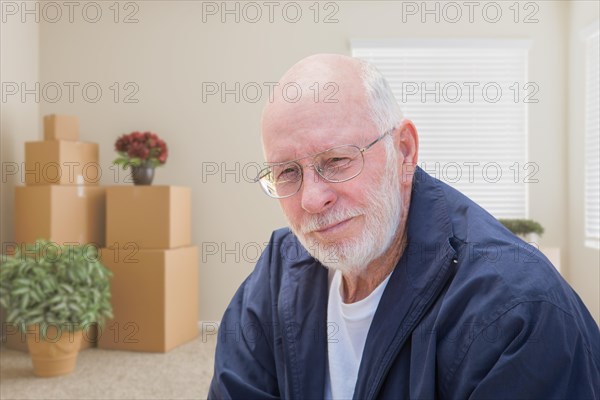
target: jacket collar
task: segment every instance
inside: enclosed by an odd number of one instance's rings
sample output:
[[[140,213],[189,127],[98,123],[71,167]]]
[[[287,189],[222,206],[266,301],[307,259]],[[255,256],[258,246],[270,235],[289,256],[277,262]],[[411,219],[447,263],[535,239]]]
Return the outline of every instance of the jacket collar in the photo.
[[[392,363],[409,336],[440,293],[453,273],[456,250],[450,245],[453,234],[445,197],[439,182],[417,167],[414,177],[407,226],[408,244],[389,280],[374,317],[366,341],[354,395],[355,398],[370,399],[376,398],[385,377]]]

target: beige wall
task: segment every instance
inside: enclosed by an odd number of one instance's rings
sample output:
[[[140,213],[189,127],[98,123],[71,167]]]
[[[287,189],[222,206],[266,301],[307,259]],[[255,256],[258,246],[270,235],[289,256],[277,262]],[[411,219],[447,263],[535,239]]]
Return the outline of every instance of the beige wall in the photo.
[[[228,88],[253,82],[264,88],[264,82],[275,82],[285,70],[300,58],[316,52],[350,53],[350,39],[390,38],[514,38],[531,40],[529,80],[538,84],[540,103],[530,105],[529,120],[530,133],[529,160],[539,164],[539,183],[529,186],[530,215],[547,228],[542,244],[562,247],[564,265],[567,259],[567,179],[566,92],[569,2],[537,2],[536,23],[523,23],[524,17],[534,10],[520,3],[519,22],[514,23],[514,12],[508,8],[513,2],[501,2],[502,16],[495,24],[484,19],[482,9],[488,2],[482,2],[470,22],[467,8],[462,9],[462,18],[456,23],[449,22],[442,12],[439,23],[432,14],[422,23],[420,15],[402,15],[407,2],[385,1],[341,1],[326,9],[322,2],[317,24],[311,2],[297,2],[303,14],[298,23],[286,22],[295,17],[293,5],[283,14],[286,3],[278,3],[270,23],[267,7],[262,7],[263,17],[254,24],[244,19],[254,19],[256,9],[243,9],[244,3],[228,2],[228,8],[240,7],[240,22],[234,22],[235,15],[227,15],[224,24],[220,15],[203,15],[202,2],[135,2],[139,9],[121,10],[117,24],[109,3],[102,3],[102,18],[96,23],[88,22],[77,11],[71,24],[66,17],[55,23],[41,22],[39,57],[41,82],[79,82],[73,101],[69,100],[66,92],[57,103],[41,102],[39,117],[53,111],[80,115],[83,140],[99,142],[104,171],[102,184],[112,184],[115,179],[110,163],[114,157],[113,144],[118,135],[135,130],[153,130],[166,139],[170,147],[170,158],[166,166],[157,170],[156,183],[191,186],[193,191],[193,240],[204,252],[200,266],[200,320],[218,320],[237,287],[252,269],[259,248],[263,248],[272,230],[285,224],[278,207],[247,180],[262,158],[259,136],[260,110],[268,95],[265,88],[261,101],[254,103],[242,96],[238,103],[231,94],[222,103],[217,95],[203,101],[202,86],[209,82],[225,82]],[[94,81],[103,91],[103,97],[95,103],[82,97],[81,87]],[[133,96],[137,103],[126,103],[124,97],[133,86],[140,90]],[[123,23],[123,17],[134,11],[137,23]],[[22,151],[22,138],[12,136],[16,151]],[[119,82],[121,94],[115,103],[113,82]],[[323,23],[324,18],[333,12],[337,22]],[[221,2],[203,2],[220,8]],[[487,18],[494,17],[493,9],[488,9]],[[210,175],[216,169],[227,174]],[[135,84],[125,90],[127,81]]]
[[[14,186],[21,184],[18,173],[24,158],[23,150],[25,141],[40,139],[39,103],[34,100],[22,102],[20,96],[7,96],[1,99],[0,118],[0,163],[2,167],[2,180],[0,184],[0,242],[3,246],[13,240],[13,234]],[[0,31],[0,80],[3,84],[1,95],[5,95],[5,89],[12,93],[14,89],[12,83],[28,82],[30,88],[39,78],[39,59],[38,55],[39,41],[39,26],[35,24],[24,24],[19,21],[15,21],[11,23],[1,23]],[[0,308],[0,320],[5,321],[2,312]],[[16,171],[17,175],[12,174]]]
[[[585,50],[582,32],[594,22],[598,24],[600,9],[599,3],[594,1],[588,2],[575,2],[571,8],[569,22],[570,26],[569,45],[568,97],[569,101],[568,110],[568,157],[567,164],[569,173],[568,178],[568,243],[569,252],[568,263],[568,279],[590,310],[596,321],[600,323],[600,250],[584,246],[584,174],[585,108]]]
[[[24,160],[24,142],[41,138],[39,113],[40,105],[33,95],[27,95],[23,103],[19,93],[11,95],[14,90],[13,84],[20,86],[20,82],[26,82],[28,88],[33,88],[35,83],[39,81],[39,25],[34,23],[23,23],[19,20],[9,20],[1,25],[1,45],[0,70],[2,86],[1,123],[0,155],[2,164],[1,199],[0,216],[1,220],[0,243],[4,244],[13,240],[14,185],[21,185],[19,171],[13,175],[14,167],[20,170],[21,164]]]

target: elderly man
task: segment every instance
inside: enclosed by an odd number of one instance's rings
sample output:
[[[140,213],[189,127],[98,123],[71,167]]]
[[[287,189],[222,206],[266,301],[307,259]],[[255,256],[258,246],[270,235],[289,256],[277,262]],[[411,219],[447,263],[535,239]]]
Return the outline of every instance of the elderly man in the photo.
[[[293,100],[280,91],[263,110],[262,139],[267,166],[257,178],[265,192],[278,201],[291,227],[274,232],[255,269],[237,291],[220,324],[213,379],[208,398],[263,399],[437,399],[555,399],[600,398],[600,332],[583,303],[543,255],[508,232],[488,213],[460,193],[417,168],[418,138],[415,126],[403,116],[385,79],[368,63],[340,55],[314,55],[298,62],[283,77],[277,86],[301,88]]]

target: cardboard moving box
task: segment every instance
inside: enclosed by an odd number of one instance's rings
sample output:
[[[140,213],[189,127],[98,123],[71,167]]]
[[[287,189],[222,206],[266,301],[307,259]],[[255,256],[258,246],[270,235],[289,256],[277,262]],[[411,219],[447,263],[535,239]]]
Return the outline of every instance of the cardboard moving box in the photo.
[[[44,140],[66,140],[77,141],[79,138],[79,121],[77,116],[51,114],[51,115],[44,116]]]
[[[164,249],[191,245],[191,189],[187,187],[167,186],[112,186],[106,188],[106,247],[122,247],[135,246],[142,249]]]
[[[19,245],[23,243],[33,243],[36,239],[43,238],[60,244],[71,243],[85,244],[92,243],[99,247],[104,247],[105,231],[105,187],[78,185],[46,185],[42,186],[15,187],[15,242]]]
[[[98,335],[98,348],[153,352],[165,352],[196,337],[198,333],[198,251],[196,245],[174,249],[155,250],[107,248],[101,249],[102,263],[114,273],[111,282],[112,303],[114,319],[107,322]]]
[[[25,164],[22,172],[26,185],[67,184],[79,184],[96,185],[100,180],[102,173],[99,163],[99,149],[97,143],[80,142],[61,140],[25,142]]]

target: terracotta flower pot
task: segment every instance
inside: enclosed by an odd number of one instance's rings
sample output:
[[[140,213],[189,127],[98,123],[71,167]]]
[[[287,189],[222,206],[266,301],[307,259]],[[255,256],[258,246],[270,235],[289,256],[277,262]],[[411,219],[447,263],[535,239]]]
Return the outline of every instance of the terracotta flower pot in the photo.
[[[46,338],[42,340],[39,330],[39,325],[30,325],[27,330],[27,342],[33,365],[33,371],[36,376],[47,377],[57,376],[71,373],[75,367],[78,353],[81,346],[82,336],[82,330],[75,331],[66,329],[59,330],[56,326],[49,326],[47,330]]]

